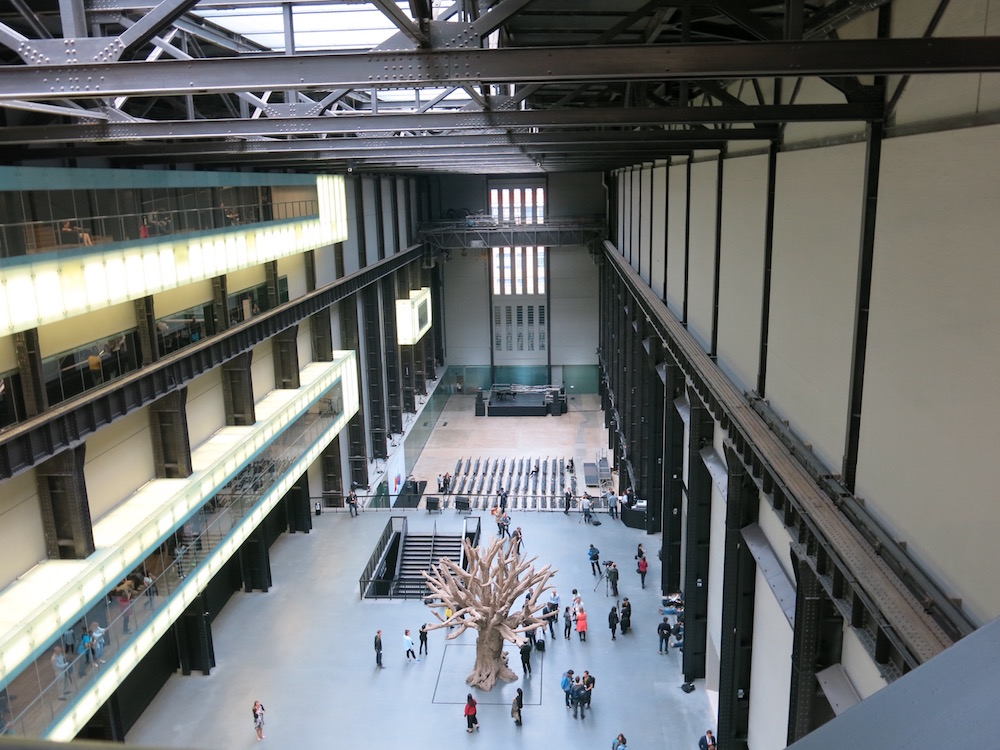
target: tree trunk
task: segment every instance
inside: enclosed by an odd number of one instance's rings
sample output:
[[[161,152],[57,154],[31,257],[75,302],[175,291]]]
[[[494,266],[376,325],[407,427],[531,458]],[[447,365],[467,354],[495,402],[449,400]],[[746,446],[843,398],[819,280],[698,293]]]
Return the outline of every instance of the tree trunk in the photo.
[[[466,679],[467,684],[474,686],[486,691],[491,691],[498,679],[507,682],[517,681],[518,677],[507,665],[506,657],[503,651],[504,640],[498,631],[493,628],[488,628],[479,634],[476,646],[476,660],[473,672]]]

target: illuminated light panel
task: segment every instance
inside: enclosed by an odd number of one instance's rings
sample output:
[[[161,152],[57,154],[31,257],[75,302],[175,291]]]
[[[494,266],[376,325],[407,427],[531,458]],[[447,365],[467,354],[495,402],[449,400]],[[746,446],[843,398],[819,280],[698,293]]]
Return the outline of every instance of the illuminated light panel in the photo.
[[[316,176],[320,218],[292,221],[280,227],[254,229],[236,228],[209,238],[177,236],[160,243],[118,243],[103,250],[96,246],[86,248],[86,252],[46,253],[0,262],[0,335],[10,334],[77,316],[88,312],[278,259],[292,256],[347,239],[346,192],[342,175]]]
[[[431,302],[431,296],[429,287],[424,287],[418,290],[411,291],[408,299],[396,300],[397,341],[398,345],[412,345],[417,343],[430,328],[432,323]]]
[[[306,365],[300,373],[300,389],[274,389],[257,406],[258,422],[249,427],[225,427],[192,452],[193,475],[184,479],[153,480],[93,525],[96,551],[84,561],[45,561],[0,593],[0,684],[17,671],[27,659],[36,657],[49,641],[80,617],[83,610],[104,590],[118,582],[187,517],[221,489],[241,467],[251,460],[273,437],[281,433],[276,424],[287,425],[299,417],[340,379],[344,413],[334,424],[342,426],[359,408],[356,356],[354,351],[337,351],[332,362],[317,362]]]

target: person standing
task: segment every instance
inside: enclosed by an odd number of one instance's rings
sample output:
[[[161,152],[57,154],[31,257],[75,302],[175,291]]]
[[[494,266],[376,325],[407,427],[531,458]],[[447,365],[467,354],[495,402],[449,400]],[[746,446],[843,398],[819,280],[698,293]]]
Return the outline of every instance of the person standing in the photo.
[[[581,608],[577,614],[577,619],[576,628],[581,642],[586,641],[587,627],[587,616],[585,611]]]
[[[265,710],[261,702],[259,700],[254,702],[253,709],[254,726],[257,736],[257,740],[258,742],[264,739],[263,731]]]
[[[444,490],[443,478],[440,472],[437,476],[437,493],[442,494]]]
[[[715,738],[711,729],[708,729],[704,735],[699,740],[699,750],[712,750],[718,746]]]
[[[591,708],[591,701],[594,688],[596,685],[596,678],[586,670],[583,673],[582,683],[585,690],[583,700],[588,710]]]
[[[608,493],[608,510],[609,514],[612,518],[617,519],[618,515],[617,509],[618,499],[617,495],[613,493]]]
[[[93,621],[90,631],[95,661],[99,664],[106,663],[103,656],[105,645],[105,629],[101,627],[99,623]]]
[[[572,695],[574,671],[571,669],[563,674],[561,681],[561,688],[564,692],[565,696],[565,706],[569,709],[572,705]]]
[[[352,489],[349,493],[347,500],[349,513],[352,517],[358,517],[358,500],[356,492]]]
[[[582,518],[583,522],[587,524],[591,524],[591,501],[588,494],[584,494],[583,498],[581,502]]]
[[[571,609],[568,605],[564,613],[564,637],[566,640],[570,640],[570,635],[573,628],[573,619]]]
[[[512,702],[511,715],[516,726],[521,726],[522,724],[521,712],[523,707],[523,692],[521,688],[518,688]]]
[[[631,612],[632,608],[628,598],[626,597],[622,600],[620,621],[621,627],[621,631],[624,636],[631,628]]]
[[[382,652],[383,648],[382,641],[382,630],[377,630],[374,640],[374,646],[377,668],[384,668],[382,661]]]
[[[410,664],[411,658],[419,663],[420,660],[414,652],[413,645],[414,645],[410,634],[410,630],[406,629],[404,632],[404,647],[406,651],[407,662]]]
[[[532,649],[532,645],[529,641],[525,641],[520,647],[520,654],[523,673],[526,676],[530,676],[532,671],[530,662]]]
[[[93,656],[94,651],[92,638],[85,625],[81,627],[81,639],[79,644],[77,653],[84,658],[79,660],[78,672],[78,676],[83,677],[86,672],[87,667],[93,662],[95,667],[99,666]]]
[[[427,625],[425,622],[419,630],[419,642],[418,655],[422,654],[426,656],[428,652],[428,636]]]
[[[467,732],[472,733],[474,727],[477,732],[479,729],[479,725],[477,717],[477,703],[470,692],[467,696],[467,702],[464,708],[464,712],[467,722]]]
[[[573,497],[571,489],[567,487],[564,494],[564,515],[568,515],[572,501]]]
[[[662,621],[657,627],[657,631],[659,639],[659,644],[658,653],[669,653],[669,638],[671,634],[671,626],[668,617],[663,617]]]
[[[517,527],[511,536],[511,544],[516,555],[520,554],[521,549],[523,542],[523,535],[520,527]]]
[[[616,606],[612,606],[608,617],[609,627],[612,633],[612,640],[616,640],[616,633],[619,622],[619,617]]]
[[[645,580],[646,574],[648,570],[648,563],[644,555],[640,559],[638,563],[638,570],[641,580],[641,585],[644,590],[645,584]]]
[[[618,587],[619,577],[619,570],[614,562],[610,562],[607,567],[606,573],[611,589],[612,596],[618,597],[619,595]]]
[[[573,719],[577,718],[577,713],[579,709],[581,719],[585,718],[586,707],[584,702],[585,690],[580,677],[576,677],[573,684],[572,693]]]
[[[599,550],[592,544],[589,545],[588,556],[592,569],[594,575],[600,575],[600,567]]]

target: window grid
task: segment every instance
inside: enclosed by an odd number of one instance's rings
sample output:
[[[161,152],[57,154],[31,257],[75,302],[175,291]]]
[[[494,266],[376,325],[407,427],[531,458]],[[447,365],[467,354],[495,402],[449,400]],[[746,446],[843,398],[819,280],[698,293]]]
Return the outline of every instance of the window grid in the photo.
[[[524,281],[523,248],[519,247],[514,247],[514,262],[515,282],[514,284],[515,294],[522,295],[524,287]]]

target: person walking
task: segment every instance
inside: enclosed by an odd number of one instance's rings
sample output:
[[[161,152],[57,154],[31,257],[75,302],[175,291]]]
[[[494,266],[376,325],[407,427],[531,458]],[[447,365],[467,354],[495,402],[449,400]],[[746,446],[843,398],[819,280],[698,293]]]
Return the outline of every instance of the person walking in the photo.
[[[614,562],[610,562],[607,567],[606,573],[611,589],[612,596],[618,597],[619,595],[618,587],[619,577],[619,570]]]
[[[646,574],[648,570],[648,563],[644,555],[640,559],[638,563],[638,572],[640,576],[641,580],[641,586],[644,590],[645,584],[645,580]]]
[[[428,636],[427,625],[425,622],[418,631],[419,637],[419,642],[418,655],[422,654],[426,656],[428,652]]]
[[[699,750],[714,750],[717,746],[716,738],[714,737],[711,729],[708,729],[704,735],[699,739]]]
[[[619,615],[616,607],[612,606],[608,617],[609,627],[612,633],[612,640],[616,640],[616,633],[619,622]]]
[[[573,684],[572,693],[573,719],[577,718],[578,710],[581,714],[580,719],[585,718],[586,706],[584,701],[586,690],[583,685],[580,677],[576,677]]]
[[[558,619],[558,607],[549,602],[543,607],[543,615],[547,621],[550,637],[554,640],[555,624]]]
[[[98,664],[102,664],[106,663],[103,656],[105,645],[105,629],[101,627],[99,623],[93,621],[90,631],[95,660]]]
[[[572,705],[572,694],[574,671],[571,669],[563,674],[560,685],[565,695],[565,706],[569,709]]]
[[[571,608],[567,606],[564,613],[564,637],[566,640],[570,640],[570,635],[573,628],[573,618]]]
[[[59,700],[66,701],[67,697],[72,691],[72,673],[70,663],[67,661],[64,649],[62,645],[57,645],[53,647],[53,652],[50,659],[55,675],[56,680],[60,682],[60,695]]]
[[[623,734],[619,733],[615,739],[612,744],[612,750],[628,750],[627,745],[627,740]]]
[[[608,511],[611,518],[617,519],[618,517],[617,504],[618,506],[618,497],[613,493],[608,493]]]
[[[512,702],[511,715],[516,726],[522,726],[522,719],[521,714],[523,706],[523,690],[518,688]]]
[[[382,652],[383,648],[382,641],[382,630],[377,630],[374,640],[374,645],[376,664],[379,669],[384,668],[382,661]]]
[[[470,692],[467,696],[467,702],[464,708],[464,712],[467,722],[467,732],[472,733],[474,730],[479,731],[479,725],[477,717],[477,703]]]
[[[520,647],[520,654],[523,673],[526,676],[530,676],[532,671],[530,662],[532,649],[532,643],[526,640]]]
[[[600,575],[600,565],[599,550],[591,543],[588,550],[588,556],[592,569],[594,575]]]
[[[628,598],[626,597],[622,600],[620,620],[621,630],[624,636],[631,628],[631,612],[632,608]]]
[[[411,658],[417,662],[421,661],[414,652],[413,646],[414,646],[409,629],[404,630],[404,647],[406,651],[407,662],[410,664]]]
[[[263,734],[265,710],[261,702],[258,700],[254,702],[253,709],[253,714],[254,726],[257,736],[257,741],[259,742],[265,738]]]
[[[586,641],[587,629],[587,616],[585,611],[581,608],[577,614],[577,619],[576,628],[581,642]]]
[[[671,633],[671,626],[668,617],[663,617],[662,621],[657,627],[657,631],[659,639],[659,644],[658,653],[669,653],[669,640]]]

